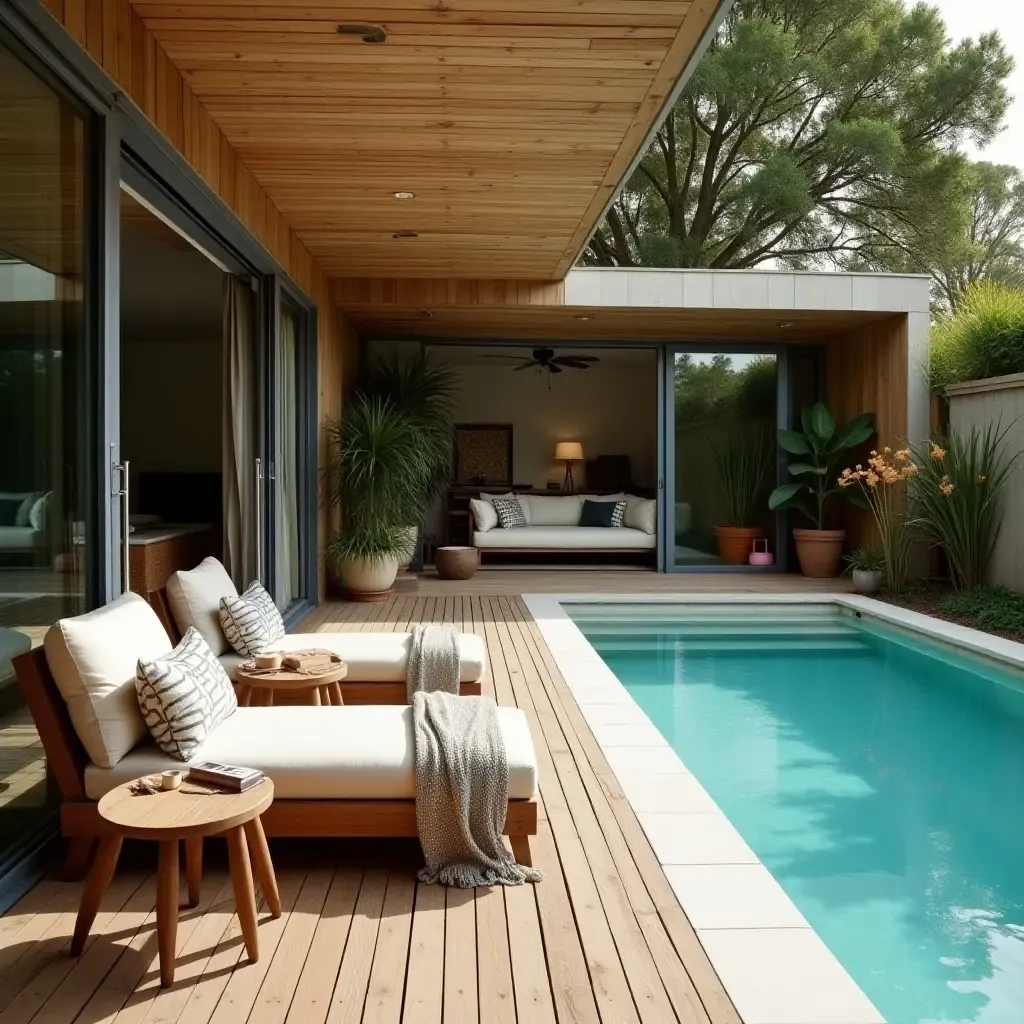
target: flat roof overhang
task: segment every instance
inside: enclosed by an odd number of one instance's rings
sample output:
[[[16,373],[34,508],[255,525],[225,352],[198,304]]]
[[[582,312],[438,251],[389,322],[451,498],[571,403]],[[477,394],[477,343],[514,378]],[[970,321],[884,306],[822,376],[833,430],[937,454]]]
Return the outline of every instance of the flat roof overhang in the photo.
[[[300,239],[331,276],[522,278],[559,280],[567,273],[717,24],[732,0],[376,0],[321,0],[310,4],[275,0],[180,2],[131,0],[136,11]],[[363,43],[359,35],[339,35],[339,24],[354,22],[381,23],[388,33],[385,43]]]

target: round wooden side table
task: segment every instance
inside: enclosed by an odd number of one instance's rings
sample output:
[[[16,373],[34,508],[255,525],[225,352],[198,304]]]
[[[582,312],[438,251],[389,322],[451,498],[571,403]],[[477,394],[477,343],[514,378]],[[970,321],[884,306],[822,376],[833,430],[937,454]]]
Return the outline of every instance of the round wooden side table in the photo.
[[[184,840],[186,851],[186,874],[190,907],[198,904],[202,870],[202,843],[205,836],[225,835],[235,902],[248,957],[255,963],[259,956],[256,906],[250,855],[271,916],[281,917],[281,903],[271,858],[259,816],[271,805],[274,795],[273,782],[268,778],[243,794],[224,791],[192,792],[187,778],[182,789],[136,795],[128,782],[103,795],[97,809],[110,831],[101,838],[99,848],[85,885],[70,950],[75,957],[82,952],[103,897],[114,874],[123,839],[132,838],[159,842],[156,914],[161,983],[165,988],[174,982],[179,884],[179,841]]]
[[[477,548],[464,546],[443,546],[436,549],[434,555],[434,565],[439,578],[445,580],[464,580],[472,578],[476,573],[479,563],[479,553]]]
[[[242,706],[274,706],[276,693],[300,693],[309,705],[332,705],[341,706],[345,704],[339,682],[347,676],[348,665],[339,660],[329,671],[319,674],[311,674],[283,669],[272,672],[255,672],[241,668],[235,670],[234,679],[237,689],[238,702]]]

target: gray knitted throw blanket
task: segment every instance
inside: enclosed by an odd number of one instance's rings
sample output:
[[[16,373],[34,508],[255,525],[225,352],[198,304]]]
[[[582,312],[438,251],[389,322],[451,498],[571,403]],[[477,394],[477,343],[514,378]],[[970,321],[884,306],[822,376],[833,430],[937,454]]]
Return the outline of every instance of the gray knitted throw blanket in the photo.
[[[508,765],[495,702],[491,697],[462,697],[436,691],[414,693],[413,704],[417,827],[426,865],[417,873],[420,881],[466,888],[478,886],[513,885],[540,881],[543,874],[532,868],[517,864],[501,840],[508,804]]]
[[[411,704],[415,692],[431,692],[439,690],[458,695],[460,687],[460,658],[458,633],[452,624],[418,624],[413,628],[407,664],[407,701]]]

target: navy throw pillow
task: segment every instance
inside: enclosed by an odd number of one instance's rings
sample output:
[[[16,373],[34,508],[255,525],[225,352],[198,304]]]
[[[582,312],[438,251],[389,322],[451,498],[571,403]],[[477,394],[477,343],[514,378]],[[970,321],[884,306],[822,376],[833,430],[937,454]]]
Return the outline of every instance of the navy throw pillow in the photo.
[[[583,527],[611,527],[616,507],[616,501],[598,501],[584,500],[579,525]]]

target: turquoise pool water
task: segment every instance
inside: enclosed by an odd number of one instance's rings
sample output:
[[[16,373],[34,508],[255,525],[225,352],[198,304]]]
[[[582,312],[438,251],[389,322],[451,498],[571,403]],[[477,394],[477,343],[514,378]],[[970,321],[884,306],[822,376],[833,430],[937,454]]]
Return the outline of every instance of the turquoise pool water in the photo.
[[[648,605],[568,605],[565,609],[890,1024],[1022,1024],[1024,1020],[1024,683],[1021,676],[903,633],[817,607],[668,606]]]

